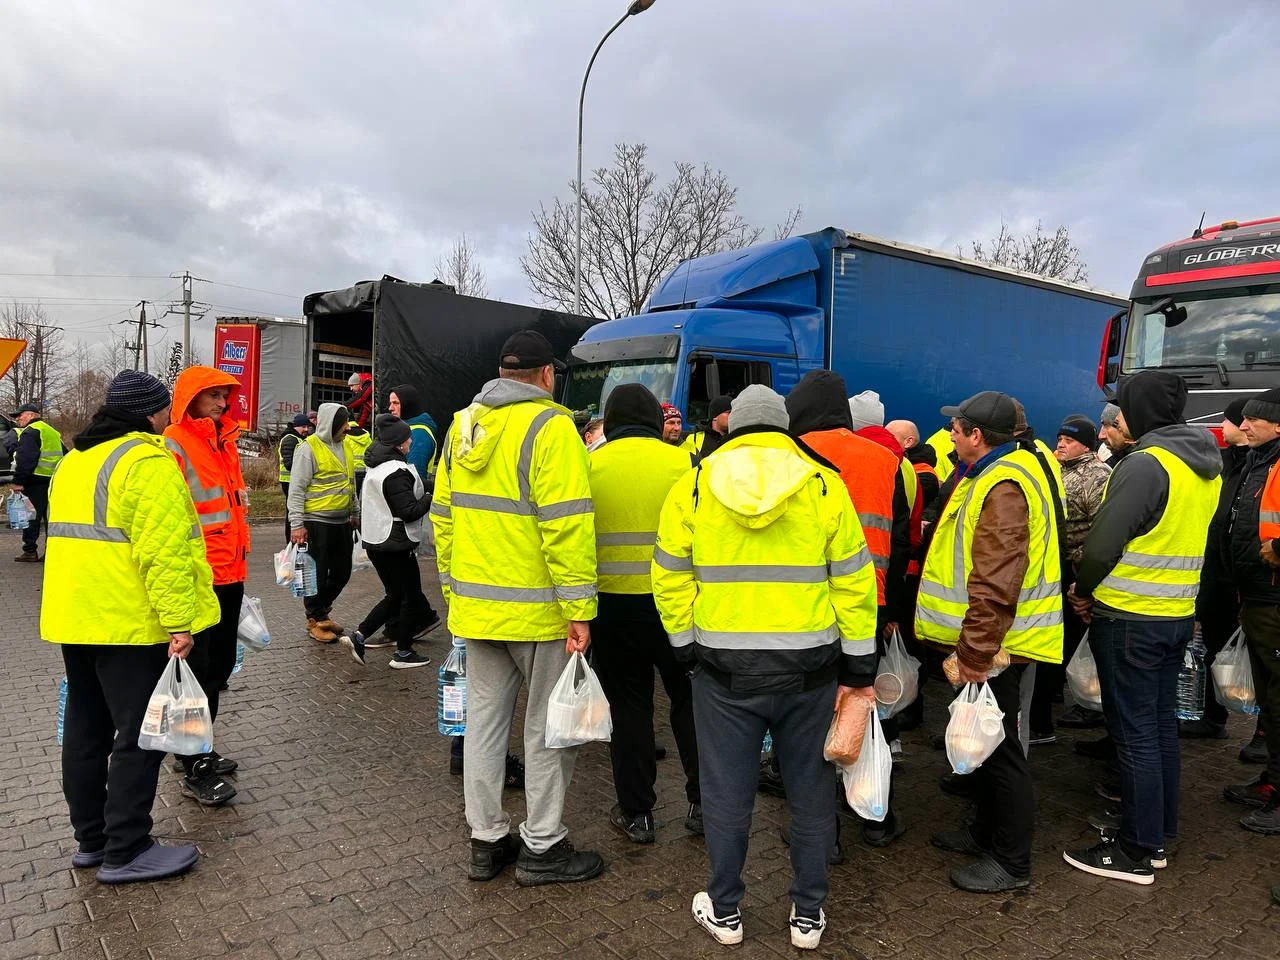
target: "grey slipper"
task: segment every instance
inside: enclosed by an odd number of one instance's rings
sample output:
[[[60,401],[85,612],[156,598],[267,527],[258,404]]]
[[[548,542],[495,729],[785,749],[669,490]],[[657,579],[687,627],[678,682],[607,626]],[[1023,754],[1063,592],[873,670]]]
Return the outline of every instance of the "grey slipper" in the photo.
[[[199,856],[197,848],[193,845],[164,846],[154,843],[128,863],[120,866],[101,866],[96,875],[98,881],[109,884],[117,884],[158,880],[184,873],[195,864]]]
[[[950,878],[953,884],[961,889],[976,893],[997,893],[1030,887],[1030,878],[1016,878],[990,856],[986,856],[966,866],[955,868],[950,871]]]

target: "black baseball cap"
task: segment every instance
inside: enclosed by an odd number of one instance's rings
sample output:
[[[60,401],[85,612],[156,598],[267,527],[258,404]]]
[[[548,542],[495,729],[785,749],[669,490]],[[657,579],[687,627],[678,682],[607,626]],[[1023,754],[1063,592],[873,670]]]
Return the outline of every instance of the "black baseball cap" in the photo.
[[[535,330],[522,330],[509,337],[503,345],[500,356],[500,368],[510,370],[529,370],[551,365],[558,370],[564,370],[564,365],[555,356],[552,345],[543,335]]]
[[[961,418],[995,433],[1012,435],[1017,431],[1018,418],[1016,406],[1012,398],[1002,392],[992,391],[983,391],[968,398],[957,406],[945,406],[941,408],[941,415],[948,418]]]

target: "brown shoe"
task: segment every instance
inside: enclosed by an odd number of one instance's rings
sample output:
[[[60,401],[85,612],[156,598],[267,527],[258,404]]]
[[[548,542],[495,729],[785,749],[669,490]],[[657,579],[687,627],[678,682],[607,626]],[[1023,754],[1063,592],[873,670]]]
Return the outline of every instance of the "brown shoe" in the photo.
[[[307,625],[309,638],[325,644],[331,644],[337,641],[340,634],[336,632],[325,629],[323,622],[315,620],[314,618],[308,618]]]
[[[341,636],[344,631],[342,626],[327,617],[318,621],[318,626],[324,630],[334,633],[335,636]]]
[[[15,562],[20,562],[35,563],[40,561],[40,558],[36,552],[24,552],[14,558]]]

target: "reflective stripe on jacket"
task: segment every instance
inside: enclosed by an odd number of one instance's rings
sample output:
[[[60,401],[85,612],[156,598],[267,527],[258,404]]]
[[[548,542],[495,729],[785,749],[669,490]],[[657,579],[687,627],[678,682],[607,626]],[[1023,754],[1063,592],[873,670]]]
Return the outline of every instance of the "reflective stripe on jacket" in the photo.
[[[294,442],[291,446],[296,450],[296,444],[302,440],[296,433],[289,432],[282,437],[277,446],[278,474],[278,478],[279,482],[287,484],[290,480],[291,472],[290,467],[286,465],[284,450],[284,444],[292,436]],[[289,462],[292,463],[292,455]]]
[[[1168,474],[1169,488],[1166,508],[1152,530],[1131,540],[1117,563],[1092,593],[1095,600],[1113,609],[1145,616],[1172,618],[1190,617],[1194,615],[1204,557],[1206,531],[1215,511],[1221,484],[1220,476],[1207,480],[1199,476],[1175,454],[1161,447],[1151,446],[1134,451],[1131,456],[1151,455]]]
[[[590,454],[590,484],[595,513],[595,529],[599,590],[606,593],[629,594],[651,594],[652,590],[650,567],[663,504],[673,484],[691,468],[688,453],[655,437],[624,437],[605,444]]]
[[[61,437],[58,431],[44,420],[37,419],[30,422],[27,428],[36,430],[40,436],[40,447],[39,460],[33,474],[42,477],[52,477],[64,455]]]
[[[935,449],[937,464],[936,471],[940,484],[945,484],[956,468],[951,458],[954,451],[954,445],[950,436],[950,425],[948,424],[931,435],[926,442]]]
[[[908,575],[918,576],[921,570],[921,562],[918,553],[923,541],[924,486],[920,478],[927,476],[937,477],[935,468],[926,462],[915,462],[910,462],[916,481],[915,494],[913,499],[910,523],[910,531],[912,555],[907,571]]]
[[[344,448],[347,452],[347,458],[352,464],[353,473],[362,473],[366,471],[365,454],[374,440],[369,433],[353,434],[349,432],[343,438]]]
[[[1260,541],[1264,543],[1280,537],[1280,469],[1280,460],[1272,465],[1263,488],[1259,504],[1259,517],[1258,532]]]
[[[595,529],[587,455],[569,412],[535,386],[502,379],[487,383],[473,404],[457,414],[448,432],[429,515],[435,532],[442,591],[449,606],[448,628],[457,637],[511,641],[539,641],[565,638],[568,622],[593,620],[597,604]]]
[[[854,505],[866,543],[874,562],[878,605],[884,605],[886,575],[889,568],[892,540],[895,475],[899,469],[897,457],[882,445],[844,428],[806,433],[802,438],[808,446],[836,467]]]
[[[731,437],[710,459],[675,483],[663,507],[652,567],[654,598],[673,647],[694,645],[697,658],[711,668],[733,676],[786,677],[833,669],[845,684],[869,685],[876,669],[876,570],[844,484],[835,472],[804,455],[794,441],[781,432],[760,432]]]
[[[304,515],[329,515],[351,513],[354,493],[354,459],[348,454],[342,462],[317,435],[310,435],[303,442],[308,446],[315,464],[315,472],[304,491]],[[344,438],[344,452],[348,449]]]
[[[137,432],[66,455],[51,486],[40,630],[43,639],[57,644],[134,645],[168,643],[171,632],[198,632],[217,623],[220,615],[202,537],[186,484],[159,436]]]
[[[1016,449],[985,468],[976,479],[967,475],[959,482],[941,514],[922,572],[914,627],[919,638],[950,646],[957,645],[969,604],[967,584],[973,568],[972,549],[974,534],[987,496],[998,483],[1011,481],[1017,484],[1027,501],[1029,524],[1028,563],[1012,625],[1002,641],[1007,653],[1053,664],[1062,661],[1063,617],[1059,544],[1054,512],[1044,473],[1033,454]]]

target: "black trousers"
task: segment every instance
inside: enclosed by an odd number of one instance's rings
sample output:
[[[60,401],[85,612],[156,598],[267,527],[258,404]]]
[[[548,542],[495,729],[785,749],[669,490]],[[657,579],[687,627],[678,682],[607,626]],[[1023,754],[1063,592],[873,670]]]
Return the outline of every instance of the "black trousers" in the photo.
[[[304,598],[304,606],[307,617],[322,620],[328,618],[333,604],[350,579],[353,544],[353,530],[349,523],[325,523],[307,520],[303,522],[308,535],[307,548],[316,565],[318,591],[315,596]]]
[[[281,490],[284,497],[284,514],[283,524],[286,544],[290,541],[291,535],[291,527],[288,514],[288,508],[287,503],[290,483],[281,481],[280,484]]]
[[[689,803],[700,803],[698,746],[695,732],[691,685],[686,669],[677,663],[669,639],[659,621],[598,618],[592,622],[592,662],[610,705],[613,727],[610,751],[616,797],[624,811],[633,815],[653,810],[656,800],[656,750],[653,719],[654,671],[658,671],[670,702],[670,720],[686,781],[686,797]]]
[[[1219,724],[1225,724],[1228,718],[1228,711],[1217,699],[1210,668],[1239,625],[1240,617],[1240,604],[1238,592],[1230,583],[1210,582],[1203,583],[1197,601],[1196,614],[1201,626],[1202,638],[1206,648],[1205,693],[1204,719]]]
[[[395,641],[398,652],[407,653],[412,651],[412,637],[432,616],[434,612],[421,588],[420,570],[415,554],[411,551],[385,551],[365,548],[370,560],[384,588],[385,595],[357,627],[362,635],[370,637],[385,624],[390,638]]]
[[[35,513],[22,533],[23,551],[27,553],[36,553],[41,526],[47,526],[48,502],[50,478],[31,476],[24,485],[23,493],[30,501]]]
[[[1276,785],[1280,784],[1280,606],[1246,603],[1241,611],[1241,620],[1245,628],[1257,701],[1260,707],[1260,719],[1269,756],[1266,772],[1267,782]]]
[[[1021,680],[1027,664],[1014,664],[988,682],[1004,717],[1005,738],[989,758],[975,771],[968,775],[977,781],[975,820],[970,829],[974,839],[992,852],[993,856],[1008,872],[1017,877],[1026,877],[1030,875],[1035,802],[1031,769],[1020,743],[1018,725]]]
[[[213,586],[221,610],[218,624],[194,635],[194,647],[187,659],[187,663],[208,699],[212,719],[216,720],[219,708],[220,689],[232,674],[235,662],[239,615],[245,590],[244,582]],[[179,756],[187,773],[203,755]]]
[[[83,852],[104,851],[107,866],[125,865],[150,845],[151,815],[163,753],[138,748],[138,736],[148,701],[168,661],[167,644],[131,646],[61,645],[68,685],[62,753],[63,790],[75,836]]]
[[[1065,680],[1065,667],[1077,649],[1088,628],[1086,624],[1068,605],[1064,605],[1064,639],[1063,664],[1037,663],[1035,681],[1030,713],[1030,726],[1033,733],[1051,733],[1054,729],[1052,707],[1055,696],[1061,693]]]

